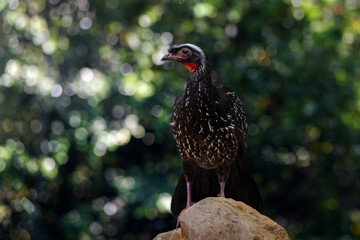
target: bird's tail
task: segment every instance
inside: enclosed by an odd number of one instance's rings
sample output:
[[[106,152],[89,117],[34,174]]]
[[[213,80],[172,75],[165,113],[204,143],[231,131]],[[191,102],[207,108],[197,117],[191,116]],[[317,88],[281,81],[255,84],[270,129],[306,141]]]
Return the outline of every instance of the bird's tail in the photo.
[[[225,190],[225,197],[228,198],[243,202],[257,210],[258,212],[262,213],[263,209],[263,202],[258,188],[245,161],[241,158],[233,162],[230,171],[229,177],[226,183]],[[204,198],[217,196],[220,192],[220,187],[215,169],[204,169],[196,165],[194,176],[191,187],[192,197],[192,201],[195,202],[199,201]],[[179,179],[172,198],[171,206],[171,210],[174,216],[178,216],[182,210],[186,207],[187,199],[186,181],[183,172]]]

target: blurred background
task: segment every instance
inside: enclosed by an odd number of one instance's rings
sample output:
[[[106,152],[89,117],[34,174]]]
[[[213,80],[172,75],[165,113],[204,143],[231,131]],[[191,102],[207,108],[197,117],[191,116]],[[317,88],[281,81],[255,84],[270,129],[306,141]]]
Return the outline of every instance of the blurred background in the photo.
[[[156,0],[150,1],[128,0],[0,0],[0,239],[81,239],[106,239],[143,240],[152,238],[160,232],[174,229],[176,221],[169,212],[171,196],[181,169],[181,162],[168,124],[175,96],[185,87],[187,72],[180,64],[161,63],[160,59],[170,45],[189,41],[206,49],[212,62],[213,76],[234,90],[245,104],[249,124],[247,161],[251,167],[265,202],[265,214],[286,228],[292,239],[360,239],[360,64],[360,5],[358,0],[187,0],[183,5],[177,0]]]

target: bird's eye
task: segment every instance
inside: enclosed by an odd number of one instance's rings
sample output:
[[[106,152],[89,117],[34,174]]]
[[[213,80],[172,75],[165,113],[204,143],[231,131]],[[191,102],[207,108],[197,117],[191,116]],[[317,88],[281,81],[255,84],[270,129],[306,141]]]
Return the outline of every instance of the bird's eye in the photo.
[[[188,55],[189,51],[188,49],[184,49],[183,48],[182,53],[186,55],[187,53]]]

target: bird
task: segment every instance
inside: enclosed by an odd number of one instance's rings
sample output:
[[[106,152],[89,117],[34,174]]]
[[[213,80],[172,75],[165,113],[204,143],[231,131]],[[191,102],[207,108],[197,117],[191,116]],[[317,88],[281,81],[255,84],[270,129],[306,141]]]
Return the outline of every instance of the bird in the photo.
[[[211,79],[211,67],[209,58],[204,50],[199,46],[189,43],[171,46],[166,54],[162,57],[161,61],[175,61],[180,63],[189,70],[185,90],[176,96],[170,121],[171,129],[176,141],[177,149],[182,161],[182,172],[175,188],[171,203],[172,214],[179,219],[184,212],[196,202],[204,198],[214,196],[226,197],[243,202],[262,213],[263,209],[263,201],[258,188],[245,161],[247,132],[247,122],[243,105],[241,101],[234,92],[223,84]]]

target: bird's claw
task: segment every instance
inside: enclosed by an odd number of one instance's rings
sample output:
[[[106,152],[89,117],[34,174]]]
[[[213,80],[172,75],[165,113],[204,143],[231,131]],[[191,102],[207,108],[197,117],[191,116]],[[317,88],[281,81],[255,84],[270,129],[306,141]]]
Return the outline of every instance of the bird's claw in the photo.
[[[183,213],[189,208],[196,203],[192,202],[188,202],[186,206],[180,213],[177,219],[176,230],[179,226],[180,224],[180,219]]]

